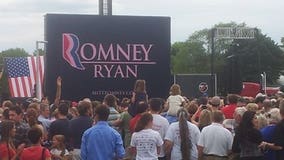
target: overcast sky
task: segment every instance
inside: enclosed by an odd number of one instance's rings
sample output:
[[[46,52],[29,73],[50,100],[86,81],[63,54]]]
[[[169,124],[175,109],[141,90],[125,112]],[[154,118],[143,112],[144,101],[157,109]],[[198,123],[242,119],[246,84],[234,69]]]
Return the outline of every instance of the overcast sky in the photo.
[[[195,0],[113,0],[113,15],[157,16],[167,16],[171,17],[171,39],[172,43],[179,41],[185,41],[189,35],[196,31],[206,28],[211,28],[213,25],[221,22],[226,23],[232,21],[239,23],[245,22],[249,27],[258,27],[262,32],[272,38],[275,42],[280,43],[281,37],[284,37],[284,0]],[[0,0],[0,51],[17,47],[22,48],[31,53],[35,50],[35,41],[44,39],[44,14],[49,13],[88,14],[98,14],[98,0]]]

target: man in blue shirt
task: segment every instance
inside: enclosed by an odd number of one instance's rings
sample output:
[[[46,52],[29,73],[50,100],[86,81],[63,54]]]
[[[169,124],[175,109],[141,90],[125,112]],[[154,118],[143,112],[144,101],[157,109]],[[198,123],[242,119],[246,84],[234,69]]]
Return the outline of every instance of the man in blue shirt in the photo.
[[[82,160],[105,160],[122,159],[125,153],[125,151],[123,147],[123,144],[122,139],[119,133],[108,125],[107,120],[110,113],[110,112],[109,108],[105,105],[101,104],[96,110],[95,113],[95,117],[96,125],[85,131],[82,138],[81,149],[81,156]]]

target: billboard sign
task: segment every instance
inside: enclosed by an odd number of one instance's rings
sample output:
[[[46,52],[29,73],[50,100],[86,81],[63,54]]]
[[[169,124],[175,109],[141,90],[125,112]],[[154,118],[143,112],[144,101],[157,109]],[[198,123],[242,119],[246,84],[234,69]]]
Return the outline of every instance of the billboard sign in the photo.
[[[214,77],[211,76],[211,74],[178,74],[176,75],[175,76],[175,83],[179,84],[181,86],[182,94],[187,97],[193,97],[197,98],[203,96],[208,96],[212,97],[215,96],[211,93],[214,93],[216,96],[216,90],[213,89],[216,88],[217,82],[216,75],[213,75]],[[211,85],[211,78],[213,78],[214,86]]]
[[[164,97],[168,94],[169,86],[171,85],[172,79],[170,72],[170,17],[151,17],[129,16],[113,16],[81,15],[47,14],[45,17],[45,39],[48,43],[47,47],[46,62],[46,94],[52,98],[56,91],[55,84],[57,76],[61,76],[63,80],[62,91],[62,98],[73,100],[77,100],[86,97],[100,99],[109,93],[114,94],[119,97],[129,97],[132,92],[134,84],[137,79],[142,79],[146,80],[147,91],[150,97]]]

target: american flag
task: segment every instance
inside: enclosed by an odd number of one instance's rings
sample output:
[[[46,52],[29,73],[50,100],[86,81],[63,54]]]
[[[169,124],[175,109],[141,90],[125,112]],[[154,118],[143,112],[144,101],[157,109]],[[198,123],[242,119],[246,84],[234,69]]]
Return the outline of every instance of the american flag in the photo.
[[[36,57],[14,57],[12,58],[5,58],[6,66],[8,74],[8,80],[10,92],[12,97],[31,97],[35,96],[36,73],[37,68],[36,61]],[[40,66],[39,64],[40,84],[40,94],[42,94],[42,88],[44,72],[44,60],[43,56],[39,57]],[[42,97],[42,95],[39,96]]]

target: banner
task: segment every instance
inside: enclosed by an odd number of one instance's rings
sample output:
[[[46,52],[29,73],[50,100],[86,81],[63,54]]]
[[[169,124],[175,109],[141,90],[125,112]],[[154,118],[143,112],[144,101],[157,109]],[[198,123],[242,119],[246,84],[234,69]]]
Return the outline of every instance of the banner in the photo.
[[[170,73],[170,17],[149,17],[127,16],[112,16],[80,15],[48,14],[45,17],[45,40],[48,41],[46,60],[46,89],[48,97],[54,97],[56,90],[55,82],[57,76],[62,76],[62,99],[77,100],[87,97],[94,99],[102,99],[106,94],[110,93],[120,97],[130,97],[132,93],[135,81],[138,79],[142,79],[146,80],[147,92],[150,97],[164,97],[168,96],[168,91],[172,81],[172,77]]]
[[[179,84],[181,86],[182,94],[187,97],[193,97],[197,98],[203,96],[208,96],[212,97],[215,96],[217,91],[215,90],[217,85],[217,81],[215,73],[213,76],[209,74],[178,74],[176,75],[175,76],[175,83]],[[215,86],[212,86],[212,84],[215,84]],[[213,81],[215,83],[212,83],[212,79]]]

